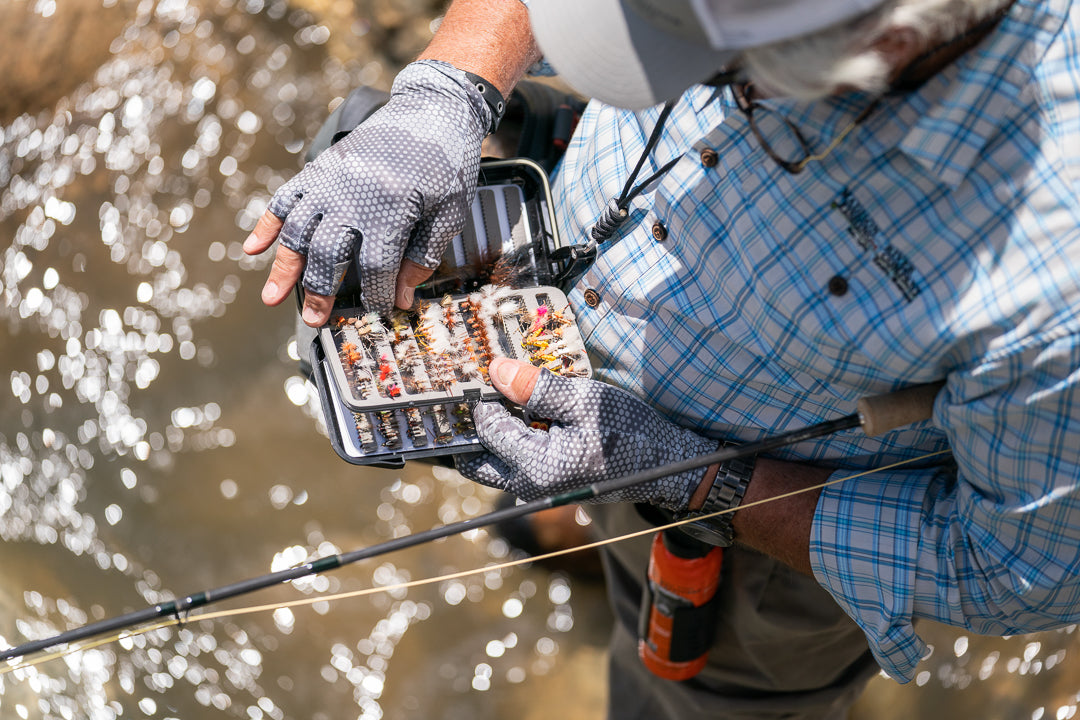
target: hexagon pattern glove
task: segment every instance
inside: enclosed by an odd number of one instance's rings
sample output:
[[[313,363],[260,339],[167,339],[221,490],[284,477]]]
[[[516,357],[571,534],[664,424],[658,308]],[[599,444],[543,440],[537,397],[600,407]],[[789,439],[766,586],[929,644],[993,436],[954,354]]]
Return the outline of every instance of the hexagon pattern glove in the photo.
[[[359,268],[363,299],[368,308],[386,314],[393,309],[396,280],[403,257],[434,270],[452,238],[462,230],[476,187],[481,144],[492,115],[479,92],[461,70],[441,61],[421,60],[406,66],[396,77],[388,103],[336,144],[324,151],[275,193],[268,210],[285,221],[279,236],[282,245],[307,257],[302,285],[318,295],[334,296],[346,269],[359,248]]]
[[[583,378],[564,378],[542,370],[526,407],[535,414],[553,420],[549,431],[530,428],[497,403],[478,403],[473,410],[478,437],[490,452],[455,457],[458,471],[471,480],[504,490],[524,500],[533,500],[717,450],[718,440],[704,438],[661,417],[656,411],[628,392],[605,383]],[[704,467],[641,484],[600,497],[595,502],[629,501],[647,503],[678,512],[684,511],[706,471]]]

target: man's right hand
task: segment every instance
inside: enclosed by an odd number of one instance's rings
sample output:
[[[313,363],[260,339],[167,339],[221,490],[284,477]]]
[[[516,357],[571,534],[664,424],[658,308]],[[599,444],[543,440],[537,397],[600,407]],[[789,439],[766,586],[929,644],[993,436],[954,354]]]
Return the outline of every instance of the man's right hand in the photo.
[[[528,408],[534,415],[552,421],[547,431],[528,426],[499,402],[479,402],[472,408],[476,431],[487,452],[455,456],[455,466],[462,475],[474,481],[509,492],[524,500],[536,500],[716,451],[719,442],[672,423],[640,399],[618,387],[587,378],[560,377],[522,361],[496,357],[489,366],[491,384],[513,403]],[[708,471],[704,467],[667,476],[600,496],[592,502],[635,502],[651,504],[680,513],[688,510]]]
[[[490,122],[490,112],[479,93],[461,71],[444,62],[423,59],[406,67],[396,78],[388,103],[343,139],[331,146],[277,191],[243,248],[251,256],[266,251],[276,238],[281,240],[261,299],[270,306],[281,303],[301,277],[306,290],[303,320],[310,326],[318,327],[328,320],[338,286],[350,262],[358,256],[363,301],[368,308],[382,313],[412,305],[414,287],[432,274],[452,238],[462,230],[475,192],[481,143]]]

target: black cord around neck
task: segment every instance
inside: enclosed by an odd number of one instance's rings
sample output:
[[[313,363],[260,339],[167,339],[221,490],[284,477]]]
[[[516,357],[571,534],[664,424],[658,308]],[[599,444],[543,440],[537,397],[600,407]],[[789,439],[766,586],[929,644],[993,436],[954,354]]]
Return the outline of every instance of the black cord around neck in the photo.
[[[672,100],[665,104],[658,117],[657,121],[633,170],[630,174],[618,198],[610,199],[600,217],[590,230],[591,244],[598,244],[609,240],[629,215],[628,210],[630,204],[644,189],[671,169],[680,160],[679,156],[675,157],[643,181],[635,185],[635,181],[645,162],[658,143],[664,126],[674,107],[676,101]]]

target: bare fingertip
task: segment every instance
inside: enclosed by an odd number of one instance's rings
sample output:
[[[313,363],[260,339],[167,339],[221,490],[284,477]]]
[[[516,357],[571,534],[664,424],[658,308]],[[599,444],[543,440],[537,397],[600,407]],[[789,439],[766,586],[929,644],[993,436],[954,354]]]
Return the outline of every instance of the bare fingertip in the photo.
[[[323,319],[320,314],[312,306],[305,306],[302,313],[302,318],[306,324],[312,327],[320,327],[323,323]]]
[[[264,286],[261,296],[264,303],[269,304],[274,304],[279,300],[280,290],[279,286],[272,280],[268,280]]]

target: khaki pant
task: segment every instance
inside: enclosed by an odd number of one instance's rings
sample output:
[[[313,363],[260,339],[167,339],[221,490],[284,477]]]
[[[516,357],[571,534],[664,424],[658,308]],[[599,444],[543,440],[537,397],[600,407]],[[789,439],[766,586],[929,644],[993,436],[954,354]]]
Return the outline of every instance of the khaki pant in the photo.
[[[612,720],[714,718],[741,720],[751,718],[840,720],[878,669],[861,632],[817,582],[759,553],[737,547],[725,550],[721,584],[720,619],[716,638],[706,668],[691,681],[675,682],[654,677],[637,658],[637,616],[647,565],[651,535],[607,546],[604,561],[609,596],[616,618],[611,646],[608,719]],[[628,503],[588,507],[600,535],[608,537],[650,527]]]

